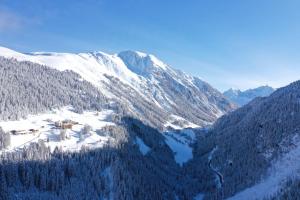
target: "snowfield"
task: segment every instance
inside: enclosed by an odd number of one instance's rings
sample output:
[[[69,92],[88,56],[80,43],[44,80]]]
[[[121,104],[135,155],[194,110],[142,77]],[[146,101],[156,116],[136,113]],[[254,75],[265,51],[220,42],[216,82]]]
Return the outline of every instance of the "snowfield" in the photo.
[[[172,131],[164,133],[165,140],[167,144],[174,153],[174,157],[176,162],[177,163],[181,166],[186,162],[193,158],[193,150],[191,146],[191,145],[195,140],[195,136],[194,132],[190,129],[183,129],[179,131]]]
[[[31,53],[29,54],[24,54],[2,47],[0,47],[1,56],[9,58],[14,58],[20,61],[29,61],[44,65],[46,65],[61,71],[67,70],[71,70],[79,74],[86,80],[99,87],[100,80],[105,80],[104,74],[114,76],[120,78],[124,82],[131,85],[131,83],[140,82],[140,78],[134,73],[129,70],[120,58],[116,55],[110,55],[102,52],[84,53],[75,54],[69,53],[42,52]]]
[[[57,147],[61,148],[66,151],[78,151],[84,146],[91,148],[98,148],[103,146],[110,138],[104,134],[99,134],[100,129],[107,125],[115,125],[107,120],[112,113],[112,110],[106,110],[99,112],[85,112],[81,114],[73,112],[71,107],[63,107],[65,108],[57,109],[43,114],[27,116],[29,118],[16,121],[4,121],[0,122],[0,126],[5,132],[16,131],[27,131],[31,129],[37,130],[36,132],[17,135],[11,134],[11,144],[9,148],[4,151],[12,151],[20,149],[32,142],[37,142],[42,139],[48,147],[49,146],[52,152]],[[71,120],[78,123],[71,128],[73,129],[67,129],[65,134],[69,137],[64,140],[60,140],[60,129],[56,128],[54,124],[56,121]],[[80,138],[80,132],[85,125],[91,126],[90,134],[85,135]]]
[[[167,144],[173,152],[176,163],[177,163],[181,166],[186,162],[193,158],[193,150],[191,146],[192,144],[195,140],[195,134],[192,129],[196,128],[200,128],[200,126],[188,121],[185,119],[177,115],[171,115],[170,117],[169,115],[169,119],[164,125],[168,130],[171,130],[164,133],[165,140]]]
[[[167,129],[168,127],[173,129],[178,130],[189,128],[200,128],[200,126],[191,122],[190,122],[183,118],[177,115],[171,115],[170,114],[169,119],[164,125]]]
[[[143,95],[143,91],[146,86],[146,79],[139,74],[140,67],[144,66],[143,71],[147,71],[150,67],[166,69],[167,65],[154,56],[139,52],[133,51],[127,51],[116,54],[108,54],[103,52],[97,51],[89,53],[80,53],[76,54],[72,53],[40,52],[27,53],[25,54],[14,51],[4,47],[0,47],[0,55],[9,58],[14,58],[20,61],[28,61],[48,66],[60,71],[71,70],[79,74],[84,79],[100,89],[104,93],[108,96],[112,96],[109,91],[103,91],[105,87],[103,87],[102,82],[108,82],[106,75],[115,77],[124,83],[139,91],[141,95]],[[125,58],[133,62],[134,60],[129,56],[137,56],[144,59],[148,58],[146,63],[137,63],[139,67],[129,69],[121,58],[121,54]]]

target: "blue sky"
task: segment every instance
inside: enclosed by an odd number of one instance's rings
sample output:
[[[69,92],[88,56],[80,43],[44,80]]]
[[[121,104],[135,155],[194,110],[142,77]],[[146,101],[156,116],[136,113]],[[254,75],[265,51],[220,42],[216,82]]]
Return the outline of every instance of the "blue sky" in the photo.
[[[267,84],[276,87],[283,86],[300,78],[300,1],[296,0],[185,0],[68,0],[28,0],[24,1],[14,0],[0,0],[0,45],[24,52],[39,51],[82,52],[98,50],[112,53],[130,49],[154,54],[162,60],[175,68],[200,77],[222,91],[231,87],[245,89]]]

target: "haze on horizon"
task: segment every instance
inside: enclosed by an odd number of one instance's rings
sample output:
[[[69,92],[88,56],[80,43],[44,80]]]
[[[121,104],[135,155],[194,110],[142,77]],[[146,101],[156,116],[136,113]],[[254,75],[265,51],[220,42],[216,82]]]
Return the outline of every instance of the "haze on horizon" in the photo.
[[[78,2],[66,0],[41,1],[35,0],[21,1],[2,0],[0,4],[0,45],[22,52],[43,51],[72,52],[103,51],[111,53],[131,49],[153,54],[171,66],[196,76],[200,77],[222,91],[232,87],[243,90],[263,85],[268,85],[277,88],[299,79],[300,71],[299,62],[300,42],[299,38],[300,32],[299,22],[300,16],[298,10],[300,2],[295,0],[282,1],[278,0],[246,1],[231,0],[222,2],[191,0],[190,4],[183,1],[135,0],[89,0]]]

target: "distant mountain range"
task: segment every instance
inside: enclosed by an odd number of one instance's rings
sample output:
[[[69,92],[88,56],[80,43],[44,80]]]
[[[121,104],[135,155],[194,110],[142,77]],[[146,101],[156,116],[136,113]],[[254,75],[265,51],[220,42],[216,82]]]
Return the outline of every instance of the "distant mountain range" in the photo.
[[[230,100],[239,106],[242,106],[248,103],[252,100],[257,97],[264,97],[268,96],[275,91],[275,89],[269,86],[262,86],[260,87],[243,91],[236,89],[230,89],[224,92],[223,95],[227,97]]]

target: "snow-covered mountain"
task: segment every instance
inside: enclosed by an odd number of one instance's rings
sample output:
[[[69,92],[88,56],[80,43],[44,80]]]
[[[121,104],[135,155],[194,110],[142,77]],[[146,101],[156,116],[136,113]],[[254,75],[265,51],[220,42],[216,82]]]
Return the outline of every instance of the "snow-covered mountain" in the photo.
[[[74,54],[62,53],[33,53],[23,54],[1,47],[0,55],[0,199],[97,199],[110,200],[159,199],[166,200],[225,199],[290,199],[300,196],[298,188],[299,182],[300,137],[299,133],[300,107],[300,82],[295,82],[288,86],[277,90],[267,97],[258,97],[235,111],[228,112],[235,108],[222,94],[200,79],[173,69],[152,55],[139,52],[127,51],[112,55],[99,52]],[[212,126],[202,127],[211,124],[221,116]]]
[[[252,100],[257,97],[264,97],[268,96],[275,91],[275,89],[269,86],[262,86],[257,88],[251,89],[247,89],[249,90],[242,91],[238,89],[232,89],[232,88],[224,92],[223,95],[236,104],[240,106],[242,106],[248,103]]]
[[[164,118],[164,123],[168,123],[168,118],[175,115],[200,126],[212,123],[219,117],[235,108],[222,94],[205,82],[196,77],[191,76],[172,68],[154,56],[149,54],[133,51],[125,51],[118,54],[107,54],[102,52],[82,53],[75,54],[69,53],[48,53],[44,52],[26,53],[20,53],[0,46],[0,56],[10,58],[14,58],[20,61],[29,61],[48,66],[61,71],[70,70],[78,74],[85,80],[89,82],[99,89],[107,98],[113,99],[128,108],[129,111],[141,117],[145,116],[145,112],[154,112],[151,114],[160,118],[156,120],[156,124]]]
[[[217,117],[233,107],[222,94],[201,80],[172,69],[154,57],[136,52],[123,52],[118,55],[107,55],[103,53],[74,54],[41,53],[21,54],[5,49],[1,53],[8,58],[0,57],[0,199],[121,199],[193,199],[197,191],[193,191],[178,182],[186,176],[182,169],[193,157],[193,146],[198,135],[198,128],[211,123]],[[196,181],[188,178],[185,182]],[[46,62],[50,64],[40,65]]]
[[[152,55],[134,51],[126,51],[115,54],[108,54],[101,52],[81,53],[77,54],[48,52],[20,53],[0,46],[0,199],[115,199],[192,199],[197,194],[178,184],[178,180],[185,176],[181,169],[193,158],[193,145],[196,141],[198,128],[211,124],[219,117],[235,108],[221,93],[202,80],[173,69]],[[7,174],[18,174],[13,177]]]

